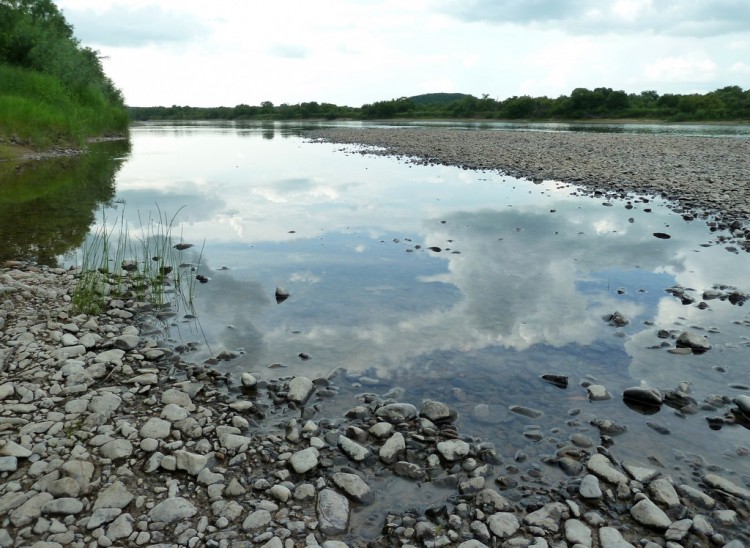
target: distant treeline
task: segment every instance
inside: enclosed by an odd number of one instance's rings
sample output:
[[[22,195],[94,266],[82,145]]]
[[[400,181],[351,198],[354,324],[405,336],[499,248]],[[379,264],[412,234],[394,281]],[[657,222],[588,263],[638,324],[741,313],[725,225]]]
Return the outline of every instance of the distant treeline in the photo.
[[[485,95],[480,98],[464,94],[435,93],[375,102],[358,108],[318,102],[275,105],[267,100],[256,107],[243,104],[233,107],[206,108],[183,106],[159,107],[129,107],[132,120],[173,119],[205,119],[228,120],[263,119],[364,119],[425,118],[437,119],[462,118],[524,120],[537,120],[652,119],[673,122],[750,120],[750,91],[737,86],[728,86],[705,94],[660,94],[652,90],[629,94],[609,88],[575,88],[569,96],[564,95],[553,99],[546,97],[515,96],[504,100],[497,100]]]
[[[122,95],[103,71],[98,53],[90,48],[82,47],[73,34],[73,28],[51,0],[0,0],[0,143],[4,141],[40,148],[56,145],[68,144],[81,145],[88,136],[116,133],[126,133],[129,122]]]

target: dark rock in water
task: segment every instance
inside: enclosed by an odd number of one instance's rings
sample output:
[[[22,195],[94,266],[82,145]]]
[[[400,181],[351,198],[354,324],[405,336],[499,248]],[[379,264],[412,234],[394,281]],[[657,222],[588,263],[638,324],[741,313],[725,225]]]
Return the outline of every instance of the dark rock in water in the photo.
[[[632,401],[638,403],[657,407],[662,405],[663,401],[663,398],[660,392],[656,389],[643,387],[632,387],[625,390],[623,394],[623,399],[627,401]]]
[[[551,374],[544,374],[540,376],[542,380],[559,388],[564,389],[568,387],[569,380],[567,376]]]
[[[280,304],[289,298],[290,295],[289,292],[284,289],[280,287],[277,287],[275,291],[275,297],[277,304]]]
[[[665,339],[670,337],[670,332],[664,329],[660,329],[657,333],[657,337],[661,339]]]
[[[652,422],[646,422],[647,426],[658,433],[663,435],[667,435],[671,433],[669,429],[666,427],[658,423]]]
[[[660,232],[656,232],[652,234],[657,238],[662,239],[670,239],[671,237],[669,234]]]
[[[431,246],[426,249],[428,249],[434,252],[440,252],[443,250],[439,247],[435,246]]]
[[[629,320],[624,317],[620,312],[616,311],[614,313],[607,315],[603,316],[602,319],[612,326],[618,327],[622,327],[629,324]]]
[[[203,275],[198,274],[195,278],[196,278],[196,280],[203,284],[208,283],[209,279],[209,278]]]
[[[534,409],[518,405],[514,405],[509,407],[510,411],[515,413],[521,415],[531,418],[537,418],[543,415],[541,411]]]
[[[687,330],[681,333],[678,338],[676,344],[678,348],[688,348],[692,349],[694,353],[701,353],[709,350],[711,346],[707,338],[693,331]]]
[[[663,402],[668,406],[678,410],[682,410],[687,407],[697,405],[697,401],[693,398],[677,390],[664,393]]]
[[[194,244],[186,243],[180,243],[175,245],[174,244],[174,249],[180,250],[180,251],[188,249],[194,246]]]
[[[741,395],[734,398],[733,402],[746,417],[750,418],[750,396],[746,395]]]

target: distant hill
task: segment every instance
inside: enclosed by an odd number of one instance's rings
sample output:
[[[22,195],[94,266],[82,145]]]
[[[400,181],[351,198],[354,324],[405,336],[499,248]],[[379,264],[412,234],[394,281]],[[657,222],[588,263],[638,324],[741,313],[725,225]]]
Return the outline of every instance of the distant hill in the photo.
[[[471,97],[471,95],[459,93],[430,93],[409,97],[408,99],[418,105],[447,104],[469,97]]]

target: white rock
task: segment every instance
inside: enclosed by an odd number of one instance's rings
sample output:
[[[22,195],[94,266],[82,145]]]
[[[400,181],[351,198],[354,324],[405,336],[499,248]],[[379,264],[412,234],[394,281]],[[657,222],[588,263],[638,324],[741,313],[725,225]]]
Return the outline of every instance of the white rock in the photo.
[[[371,453],[367,448],[357,443],[344,435],[339,435],[338,444],[342,451],[351,459],[357,462],[360,462],[366,459]]]
[[[518,519],[514,513],[508,512],[498,512],[491,515],[487,520],[488,526],[493,535],[501,539],[507,538],[515,534],[520,526]]]
[[[270,524],[272,519],[270,512],[264,509],[258,509],[248,515],[242,523],[242,529],[247,532],[264,528]]]
[[[130,441],[123,439],[115,439],[108,442],[101,446],[99,450],[102,457],[113,460],[125,458],[129,456],[133,453],[133,447]]]
[[[252,374],[248,373],[242,373],[241,378],[241,383],[243,387],[249,388],[254,387],[258,382],[256,378]]]
[[[627,476],[614,468],[610,460],[603,455],[599,454],[594,454],[589,460],[587,464],[588,470],[599,477],[611,483],[618,484],[622,482],[627,482]]]
[[[171,523],[189,518],[196,514],[198,510],[191,502],[181,497],[171,497],[157,504],[150,510],[148,515],[153,521],[158,522]]]
[[[140,436],[144,438],[151,438],[160,439],[167,438],[170,434],[172,425],[169,421],[154,417],[148,420],[140,429]]]
[[[111,349],[106,351],[105,351],[98,354],[94,360],[98,363],[111,363],[120,364],[125,352],[120,349]]]
[[[300,404],[304,403],[309,397],[313,390],[314,386],[312,380],[306,377],[294,377],[289,383],[289,389],[287,395],[287,400]]]
[[[330,489],[323,489],[318,495],[317,508],[317,512],[319,523],[319,530],[325,535],[335,535],[343,533],[347,530],[349,519],[349,504],[347,498]]]
[[[189,452],[187,451],[181,450],[179,451],[175,451],[174,455],[176,459],[176,468],[185,471],[191,475],[196,475],[205,468],[208,462],[208,456]]]
[[[317,449],[313,447],[309,447],[293,454],[288,461],[290,465],[296,473],[303,474],[314,468],[318,465],[318,459],[319,453]]]
[[[600,527],[599,532],[600,546],[608,548],[635,548],[635,546],[625,540],[617,529],[613,527]]]
[[[382,461],[387,464],[390,464],[398,460],[399,454],[405,450],[405,440],[403,436],[400,432],[396,432],[383,444],[379,451],[379,456]],[[381,424],[389,424],[387,423],[378,423]]]
[[[587,526],[581,521],[577,519],[569,519],[564,523],[565,537],[567,541],[575,545],[580,545],[591,548],[592,544],[592,533],[589,527]]]
[[[600,487],[598,478],[591,474],[587,474],[580,483],[579,492],[582,497],[588,499],[597,499],[602,497],[602,492]]]
[[[668,529],[672,522],[666,514],[648,498],[644,498],[630,508],[630,513],[635,520],[644,525],[650,526],[659,529],[664,530]]]
[[[448,461],[457,461],[467,456],[470,451],[470,446],[468,443],[461,440],[453,439],[455,440],[448,440],[437,443],[437,450],[444,459]]]
[[[11,440],[0,440],[0,456],[6,456],[22,458],[28,458],[32,453],[30,450],[22,446]]]
[[[355,474],[339,472],[333,475],[332,479],[335,485],[349,496],[353,500],[360,503],[367,504],[371,503],[374,499],[374,495],[371,489],[364,480]]]
[[[660,478],[651,482],[648,487],[648,490],[655,502],[670,507],[675,507],[680,505],[680,499],[674,487],[671,482],[664,478]]]

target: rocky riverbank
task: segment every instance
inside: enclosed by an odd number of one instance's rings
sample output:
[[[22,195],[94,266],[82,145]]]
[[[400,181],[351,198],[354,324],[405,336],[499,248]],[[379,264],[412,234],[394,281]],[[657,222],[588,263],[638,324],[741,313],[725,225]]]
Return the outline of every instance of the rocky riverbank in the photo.
[[[749,541],[750,490],[741,477],[695,465],[698,488],[675,481],[664,468],[618,461],[612,438],[618,427],[605,419],[594,425],[597,436],[558,431],[559,450],[531,474],[519,474],[512,455],[499,454],[490,443],[461,435],[455,425],[456,412],[440,401],[404,402],[394,393],[362,393],[358,403],[341,417],[324,416],[322,402],[338,397],[337,376],[312,379],[299,376],[262,381],[245,372],[236,379],[204,365],[187,363],[144,327],[148,306],[129,299],[111,299],[105,312],[98,316],[76,315],[70,309],[74,272],[13,262],[0,272],[0,546],[63,546],[160,545],[217,546],[499,546],[740,546]],[[444,502],[424,508],[386,512],[378,534],[365,539],[358,528],[370,508],[396,506],[384,485],[395,476],[421,490],[432,484],[448,491]],[[570,479],[552,486],[543,480],[546,466],[562,467]],[[736,413],[750,413],[750,401],[738,399]]]
[[[367,145],[366,153],[400,156],[420,164],[440,164],[457,166],[467,169],[497,170],[512,176],[537,180],[551,179],[570,183],[611,196],[625,196],[629,193],[662,196],[691,211],[691,215],[717,215],[723,225],[744,226],[750,218],[750,140],[738,138],[713,138],[678,136],[658,134],[471,130],[432,128],[364,129],[336,128],[314,131],[310,136],[314,139],[328,142]]]

